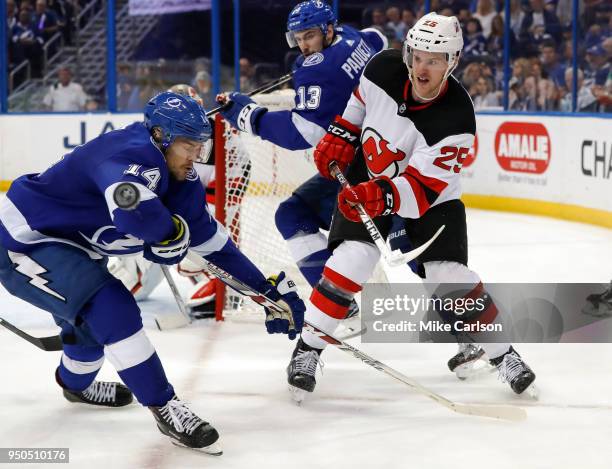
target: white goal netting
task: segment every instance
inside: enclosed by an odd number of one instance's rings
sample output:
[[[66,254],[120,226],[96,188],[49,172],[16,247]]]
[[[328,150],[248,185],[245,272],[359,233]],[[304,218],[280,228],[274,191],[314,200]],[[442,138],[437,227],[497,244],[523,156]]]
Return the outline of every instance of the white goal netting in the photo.
[[[215,137],[216,145],[220,140],[219,135],[222,131],[224,141],[222,158],[218,150],[215,155],[216,163],[223,171],[225,194],[222,207],[217,204],[216,210],[225,213],[225,223],[234,241],[252,262],[267,276],[276,274],[283,270],[296,282],[301,298],[307,299],[311,288],[301,274],[289,252],[286,243],[276,228],[275,221],[275,212],[280,203],[289,197],[298,186],[316,173],[312,149],[297,151],[286,150],[252,135],[234,130],[225,122],[220,131],[218,125]],[[282,90],[270,94],[255,96],[255,101],[273,111],[291,109],[294,105],[294,91]],[[262,312],[261,308],[249,300],[243,301],[227,289],[223,316],[243,316],[235,313]],[[376,281],[384,281],[384,275],[380,270],[376,277]],[[217,192],[221,185],[219,176],[217,176]]]

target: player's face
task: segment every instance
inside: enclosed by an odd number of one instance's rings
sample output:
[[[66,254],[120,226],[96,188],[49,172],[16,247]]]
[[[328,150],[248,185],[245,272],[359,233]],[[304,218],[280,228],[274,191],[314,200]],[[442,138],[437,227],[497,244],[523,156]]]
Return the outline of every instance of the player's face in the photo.
[[[181,137],[177,137],[171,145],[166,149],[165,157],[169,172],[174,179],[181,181],[185,180],[189,171],[193,168],[193,163],[199,158],[203,144],[198,142]]]
[[[303,55],[306,57],[312,54],[323,50],[324,37],[322,31],[318,28],[313,28],[302,31],[294,32],[294,37]]]
[[[435,53],[416,50],[412,50],[413,85],[415,90],[420,97],[427,99],[435,97],[443,83],[444,76],[447,69],[448,63],[446,59],[446,54],[442,53]]]

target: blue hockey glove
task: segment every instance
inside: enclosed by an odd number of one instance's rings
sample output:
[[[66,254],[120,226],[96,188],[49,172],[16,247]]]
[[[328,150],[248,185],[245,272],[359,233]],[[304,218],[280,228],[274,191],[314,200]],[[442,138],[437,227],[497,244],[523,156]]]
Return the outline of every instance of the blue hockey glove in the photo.
[[[173,265],[181,261],[187,254],[190,243],[190,230],[185,220],[180,216],[175,214],[171,216],[175,226],[175,236],[171,239],[152,244],[145,244],[143,254],[146,260],[159,264]]]
[[[278,313],[267,308],[264,308],[266,313],[266,329],[269,334],[278,333],[288,334],[290,340],[294,340],[297,335],[301,333],[304,321],[305,305],[298,295],[296,286],[294,282],[286,277],[285,272],[280,272],[279,274],[268,278],[264,287],[262,293],[282,306],[286,308],[286,312],[282,313]]]
[[[227,107],[220,111],[224,118],[234,127],[244,132],[257,135],[257,123],[260,117],[268,111],[268,109],[258,105],[248,96],[237,92],[230,93]]]

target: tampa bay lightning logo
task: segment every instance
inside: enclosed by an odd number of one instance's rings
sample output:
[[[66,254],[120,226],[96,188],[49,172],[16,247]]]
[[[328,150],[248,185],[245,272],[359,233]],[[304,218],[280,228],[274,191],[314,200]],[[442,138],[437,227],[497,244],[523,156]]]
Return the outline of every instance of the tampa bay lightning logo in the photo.
[[[324,5],[322,1],[318,0],[315,2],[315,6],[318,8],[323,8]]]
[[[123,234],[118,232],[115,226],[111,225],[107,225],[99,228],[89,237],[82,232],[78,232],[89,244],[93,250],[102,255],[117,255],[134,253],[142,250],[143,241],[129,234]]]
[[[197,181],[199,178],[199,176],[194,167],[190,168],[186,175],[186,180],[191,181]]]
[[[324,55],[321,53],[317,52],[317,53],[312,54],[305,59],[303,63],[303,67],[312,66],[322,63],[324,59]]]
[[[171,108],[175,109],[181,107],[183,104],[181,99],[179,98],[173,97],[169,97],[165,102],[166,105]]]

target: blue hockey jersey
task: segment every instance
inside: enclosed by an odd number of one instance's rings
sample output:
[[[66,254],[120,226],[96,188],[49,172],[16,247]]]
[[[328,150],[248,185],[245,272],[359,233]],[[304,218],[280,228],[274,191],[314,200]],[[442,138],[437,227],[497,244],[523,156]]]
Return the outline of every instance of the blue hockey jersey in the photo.
[[[260,137],[290,150],[305,149],[316,145],[324,135],[330,122],[338,115],[342,114],[352,92],[359,82],[360,77],[366,64],[375,53],[387,47],[387,41],[384,35],[375,29],[357,30],[348,26],[336,27],[336,35],[332,44],[321,51],[305,57],[301,56],[296,60],[293,81],[296,94],[294,110],[267,112],[260,118],[256,131]]]
[[[92,259],[133,254],[142,251],[145,243],[156,243],[170,238],[176,231],[170,215],[177,213],[185,219],[190,228],[192,249],[252,286],[259,286],[264,280],[263,275],[234,246],[225,229],[209,213],[206,207],[205,192],[194,169],[190,171],[185,182],[171,179],[163,154],[154,143],[143,123],[135,123],[102,135],[76,148],[44,172],[22,176],[13,182],[5,198],[0,201],[0,243],[8,250],[25,253],[42,243],[64,243],[85,251]],[[114,189],[123,182],[132,182],[140,191],[140,203],[135,210],[121,210],[113,199]]]

